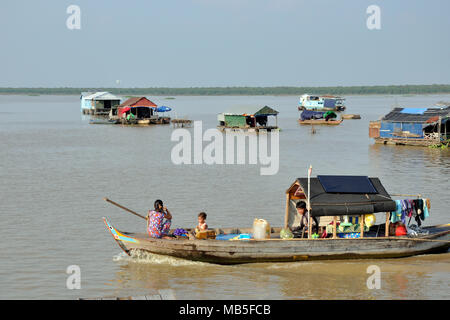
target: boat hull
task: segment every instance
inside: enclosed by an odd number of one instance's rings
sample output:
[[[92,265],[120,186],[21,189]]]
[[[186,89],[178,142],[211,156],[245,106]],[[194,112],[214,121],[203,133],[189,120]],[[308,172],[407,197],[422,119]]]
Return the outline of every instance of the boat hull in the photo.
[[[299,124],[304,125],[338,125],[342,123],[344,121],[342,120],[330,120],[326,121],[325,119],[321,119],[319,120],[298,120]]]
[[[344,106],[340,107],[330,108],[326,107],[318,108],[309,107],[299,106],[298,109],[298,111],[302,111],[306,110],[313,111],[335,111],[340,112],[345,111],[346,107]]]
[[[271,262],[284,262],[318,260],[361,259],[394,258],[405,257],[427,253],[446,252],[450,246],[450,225],[440,226],[436,232],[422,238],[432,241],[420,241],[408,238],[400,239],[393,237],[350,239],[297,239],[283,240],[279,239],[261,240],[241,240],[237,241],[209,240],[154,239],[145,234],[126,233],[117,230],[104,218],[106,225],[116,241],[125,252],[130,255],[136,250],[141,250],[156,254],[197,261],[221,264],[233,264]]]

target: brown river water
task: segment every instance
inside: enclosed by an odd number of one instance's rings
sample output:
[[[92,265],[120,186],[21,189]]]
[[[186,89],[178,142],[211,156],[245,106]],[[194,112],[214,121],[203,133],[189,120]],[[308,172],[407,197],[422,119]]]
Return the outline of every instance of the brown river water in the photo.
[[[120,297],[153,294],[169,288],[177,299],[450,299],[450,253],[396,259],[247,264],[232,266],[221,266],[147,254],[132,258],[125,256],[105,227],[101,217],[107,217],[114,226],[126,231],[145,231],[145,221],[103,201],[104,196],[144,214],[159,197],[174,215],[173,228],[195,226],[198,212],[207,211],[209,227],[251,226],[254,218],[264,218],[273,226],[281,226],[284,220],[285,191],[297,177],[306,176],[308,165],[313,164],[313,174],[343,174],[366,175],[379,177],[389,193],[421,194],[431,199],[431,214],[424,224],[429,225],[449,223],[448,208],[450,201],[450,151],[426,148],[376,145],[368,136],[368,124],[388,112],[392,106],[427,107],[440,100],[450,101],[450,95],[410,95],[405,96],[347,96],[347,112],[361,114],[362,120],[346,120],[338,127],[316,127],[316,134],[311,134],[310,128],[297,125],[297,96],[190,97],[151,97],[155,103],[172,107],[178,116],[203,121],[203,130],[217,126],[217,114],[231,106],[257,104],[268,105],[280,111],[278,123],[281,128],[279,170],[275,175],[260,175],[260,165],[174,165],[171,160],[171,150],[177,143],[170,141],[172,126],[128,127],[92,124],[80,115],[80,101],[78,96],[0,96],[0,200],[1,228],[0,299],[70,299],[112,296]],[[81,290],[68,290],[66,268],[75,264],[81,269]],[[369,289],[366,284],[368,278],[367,267],[377,265],[381,272],[381,289]]]

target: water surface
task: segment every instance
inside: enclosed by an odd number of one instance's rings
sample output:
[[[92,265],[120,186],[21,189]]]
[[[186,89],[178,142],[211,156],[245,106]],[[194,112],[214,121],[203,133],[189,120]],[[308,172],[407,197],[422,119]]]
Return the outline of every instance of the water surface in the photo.
[[[145,222],[103,201],[105,196],[144,214],[157,198],[161,198],[174,215],[173,227],[189,227],[195,225],[198,212],[206,211],[210,227],[251,226],[255,217],[267,219],[272,226],[281,226],[284,220],[284,192],[297,177],[306,176],[309,164],[313,164],[313,174],[345,174],[378,176],[390,193],[422,194],[432,200],[431,215],[426,225],[448,223],[448,205],[450,201],[450,151],[425,148],[375,145],[368,135],[368,123],[387,113],[394,104],[413,107],[427,107],[441,100],[450,101],[450,95],[415,95],[411,96],[347,96],[348,113],[361,114],[362,120],[346,120],[339,127],[317,127],[314,135],[309,128],[297,124],[296,97],[283,96],[205,97],[177,97],[173,101],[161,97],[151,97],[157,104],[172,106],[178,116],[203,121],[203,130],[215,127],[217,114],[234,105],[262,104],[271,106],[280,111],[278,122],[280,128],[280,167],[277,175],[261,176],[259,165],[174,165],[169,155],[175,143],[170,141],[172,126],[132,127],[92,125],[80,115],[79,96],[0,96],[0,211],[2,218],[1,230],[0,299],[74,299],[80,297],[122,296],[151,294],[160,289],[173,289],[177,298],[210,299],[250,298],[284,299],[323,298],[350,299],[409,298],[418,299],[449,298],[449,254],[420,256],[407,259],[285,263],[220,266],[149,255],[133,260],[125,257],[104,226],[102,217],[108,217],[111,223],[122,230],[145,231]],[[67,290],[65,269],[70,265],[80,265],[83,284],[81,290]],[[367,269],[371,264],[379,265],[382,273],[382,287],[378,290],[369,290],[366,285]]]

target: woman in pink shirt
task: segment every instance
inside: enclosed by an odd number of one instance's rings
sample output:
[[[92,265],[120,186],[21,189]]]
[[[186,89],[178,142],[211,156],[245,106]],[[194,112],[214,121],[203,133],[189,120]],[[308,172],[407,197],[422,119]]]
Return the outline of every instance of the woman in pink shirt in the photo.
[[[172,216],[165,206],[163,206],[163,202],[160,200],[156,200],[154,204],[154,210],[149,211],[147,219],[148,222],[147,229],[150,237],[154,238],[158,238],[171,239],[168,235],[169,229],[170,229]]]

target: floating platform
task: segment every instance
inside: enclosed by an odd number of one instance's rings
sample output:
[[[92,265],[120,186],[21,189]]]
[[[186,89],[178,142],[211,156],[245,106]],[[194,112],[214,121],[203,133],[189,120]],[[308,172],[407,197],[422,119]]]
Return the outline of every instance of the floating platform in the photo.
[[[395,145],[400,145],[419,146],[426,147],[434,145],[442,145],[446,143],[444,142],[439,142],[438,140],[432,139],[428,139],[406,138],[402,138],[398,137],[400,138],[374,138],[376,144]]]
[[[344,114],[340,117],[343,119],[361,119],[361,116],[358,114]]]
[[[118,120],[104,119],[92,119],[88,122],[91,124],[104,124],[102,125],[109,124],[117,124],[118,122]]]
[[[192,120],[184,119],[172,119],[171,122],[172,123],[174,128],[179,127],[191,127],[193,121]]]
[[[255,132],[257,133],[261,131],[262,130],[264,130],[268,132],[274,131],[278,131],[280,130],[279,127],[275,126],[268,126],[248,127],[235,127],[221,126],[217,126],[218,129],[224,132],[225,131],[242,132],[240,131],[249,132]]]

